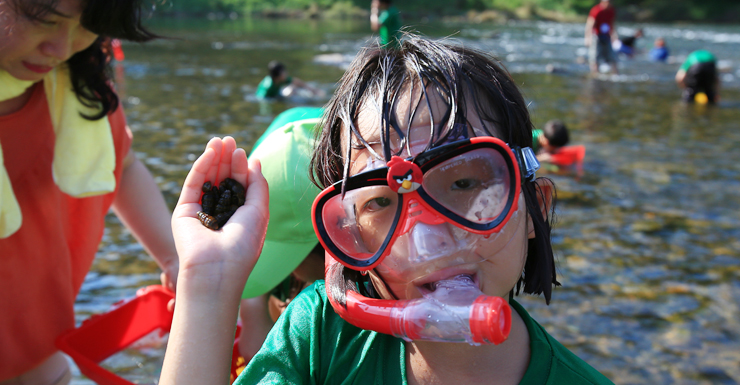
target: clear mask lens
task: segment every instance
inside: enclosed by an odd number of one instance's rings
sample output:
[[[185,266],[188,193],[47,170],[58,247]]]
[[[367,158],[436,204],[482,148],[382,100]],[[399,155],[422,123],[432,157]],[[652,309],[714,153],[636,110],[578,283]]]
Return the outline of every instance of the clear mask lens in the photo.
[[[465,153],[443,162],[427,171],[424,176],[423,186],[425,191],[437,202],[454,213],[472,222],[479,223],[486,223],[494,221],[502,212],[506,206],[511,187],[509,169],[501,153],[491,148],[482,148]]]

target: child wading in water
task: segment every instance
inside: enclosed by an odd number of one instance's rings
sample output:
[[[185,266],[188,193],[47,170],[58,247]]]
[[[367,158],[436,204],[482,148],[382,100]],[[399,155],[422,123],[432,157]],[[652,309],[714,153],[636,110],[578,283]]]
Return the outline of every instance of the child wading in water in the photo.
[[[355,59],[326,108],[323,127],[312,163],[312,175],[324,189],[314,203],[314,228],[328,254],[326,283],[319,280],[292,301],[236,383],[367,383],[604,384],[610,381],[557,342],[511,297],[517,292],[543,294],[548,304],[556,281],[549,220],[553,207],[554,188],[550,180],[533,178],[537,163],[532,148],[532,124],[522,96],[506,71],[491,57],[461,47],[411,36],[397,50],[365,49]],[[258,256],[267,220],[267,188],[257,163],[250,164],[231,138],[212,140],[189,174],[172,222],[181,258],[177,306],[161,380],[162,384],[224,383],[228,377],[230,349],[240,292]],[[206,180],[219,180],[230,175],[247,186],[247,202],[218,233],[204,228],[196,219],[200,186]]]

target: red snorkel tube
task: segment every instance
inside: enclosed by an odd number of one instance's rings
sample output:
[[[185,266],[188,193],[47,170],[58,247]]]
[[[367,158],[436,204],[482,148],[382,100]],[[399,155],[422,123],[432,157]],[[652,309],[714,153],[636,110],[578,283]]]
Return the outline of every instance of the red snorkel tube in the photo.
[[[342,266],[337,261],[327,259],[326,272],[326,285],[327,295],[334,310],[346,321],[357,327],[395,336],[408,341],[466,342],[472,345],[491,344],[499,344],[507,339],[511,326],[511,310],[504,298],[485,296],[469,278],[462,276],[439,282],[434,292],[413,300],[387,300],[367,298],[354,291],[345,291],[345,305],[340,304],[332,297],[331,288],[335,286],[334,277],[339,274],[334,270]]]

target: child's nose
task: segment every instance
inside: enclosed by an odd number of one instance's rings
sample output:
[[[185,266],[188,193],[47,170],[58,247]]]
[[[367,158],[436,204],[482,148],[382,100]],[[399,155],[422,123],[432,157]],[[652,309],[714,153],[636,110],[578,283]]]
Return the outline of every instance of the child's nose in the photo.
[[[411,232],[412,247],[415,247],[417,261],[413,262],[425,262],[430,258],[436,256],[447,255],[456,248],[456,242],[454,236],[450,233],[449,225],[445,223],[436,225],[431,225],[423,223],[417,223],[414,227]]]

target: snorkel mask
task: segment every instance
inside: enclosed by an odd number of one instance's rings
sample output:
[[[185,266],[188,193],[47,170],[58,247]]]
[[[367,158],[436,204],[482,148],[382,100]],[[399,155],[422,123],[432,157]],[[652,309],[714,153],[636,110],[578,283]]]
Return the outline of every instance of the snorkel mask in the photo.
[[[342,318],[358,327],[392,335],[408,340],[467,342],[471,344],[499,344],[509,336],[511,311],[505,299],[482,294],[474,276],[465,273],[467,267],[486,261],[485,255],[492,255],[490,247],[498,237],[511,237],[503,227],[511,220],[521,220],[526,210],[518,210],[522,179],[533,178],[539,164],[530,148],[511,148],[499,139],[487,136],[461,140],[432,149],[406,159],[396,156],[383,166],[354,175],[327,188],[314,200],[313,211],[314,228],[322,245],[335,261],[327,265],[327,292],[332,306]],[[337,302],[329,290],[336,275],[331,271],[340,265],[362,272],[375,269],[387,284],[415,283],[423,297],[411,300],[384,300],[367,298],[354,291],[347,291],[344,305]],[[434,273],[441,270],[454,273],[438,280]]]

